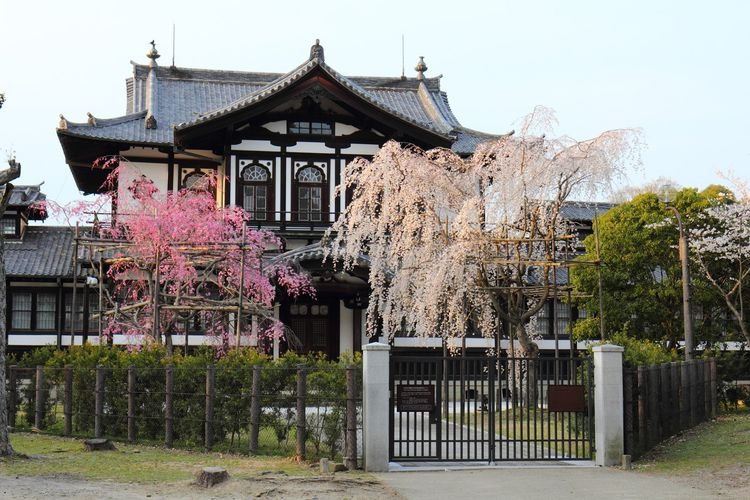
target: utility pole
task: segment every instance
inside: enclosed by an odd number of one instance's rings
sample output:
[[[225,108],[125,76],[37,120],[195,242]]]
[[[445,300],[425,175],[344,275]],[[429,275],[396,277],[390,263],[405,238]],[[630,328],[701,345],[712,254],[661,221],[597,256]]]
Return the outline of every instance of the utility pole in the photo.
[[[679,211],[674,206],[667,206],[675,215],[677,219],[679,231],[679,255],[682,271],[683,314],[684,326],[685,350],[685,361],[693,360],[694,346],[694,336],[692,318],[691,297],[689,267],[689,259],[687,238]]]

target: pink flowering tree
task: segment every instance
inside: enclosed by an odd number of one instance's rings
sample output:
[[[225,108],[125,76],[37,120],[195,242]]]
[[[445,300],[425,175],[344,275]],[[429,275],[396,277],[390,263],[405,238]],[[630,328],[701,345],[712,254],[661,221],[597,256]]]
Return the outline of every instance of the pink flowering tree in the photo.
[[[127,205],[113,195],[112,206],[127,206],[127,213],[120,211],[108,221],[96,219],[94,236],[80,238],[81,246],[94,269],[103,268],[108,285],[102,289],[104,337],[124,333],[136,344],[165,341],[171,347],[171,334],[187,332],[191,324],[204,329],[215,338],[214,344],[220,352],[234,345],[240,345],[240,337],[254,334],[263,337],[280,337],[284,327],[272,316],[272,308],[278,286],[291,296],[314,293],[309,277],[281,264],[270,265],[264,259],[265,252],[281,248],[281,241],[271,232],[245,229],[246,213],[241,208],[232,206],[217,208],[214,192],[215,180],[208,176],[202,185],[174,192],[160,193],[149,179],[142,177],[133,180],[127,188],[128,196]],[[116,167],[108,182],[114,187],[121,167]],[[256,318],[256,330],[251,333],[250,315]]]
[[[442,336],[449,348],[460,348],[462,338],[470,331],[498,340],[504,330],[515,341],[510,344],[513,354],[533,359],[539,352],[528,324],[555,290],[554,269],[565,257],[576,231],[560,216],[566,200],[590,198],[623,176],[628,165],[639,162],[637,131],[613,129],[585,142],[564,137],[552,138],[548,133],[555,121],[552,113],[540,107],[522,121],[519,133],[508,134],[479,146],[473,156],[464,159],[447,149],[425,150],[388,141],[372,160],[358,159],[347,166],[344,189],[354,190],[353,200],[329,232],[331,256],[352,267],[361,253],[369,256],[371,265],[369,281],[372,293],[367,312],[367,330],[374,335],[381,327],[385,335]]]
[[[745,309],[750,296],[750,187],[740,179],[733,179],[735,191],[735,199],[726,200],[707,209],[702,219],[695,227],[691,228],[689,241],[692,259],[697,262],[703,276],[722,299],[738,330],[750,346],[750,327]]]

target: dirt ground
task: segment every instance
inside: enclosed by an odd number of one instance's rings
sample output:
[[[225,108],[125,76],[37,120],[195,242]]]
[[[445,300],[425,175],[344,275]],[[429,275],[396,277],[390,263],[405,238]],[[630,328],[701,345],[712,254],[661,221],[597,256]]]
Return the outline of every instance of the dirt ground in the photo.
[[[404,472],[381,474],[372,479],[341,474],[325,477],[295,477],[267,474],[248,479],[231,479],[226,483],[207,489],[186,483],[147,485],[85,480],[71,476],[17,477],[0,474],[0,499],[38,499],[61,498],[90,499],[187,499],[210,498],[225,499],[246,498],[293,499],[415,499],[470,498],[474,500],[496,498],[501,491],[506,498],[547,499],[553,490],[560,499],[601,498],[603,494],[609,498],[740,499],[750,498],[750,464],[738,464],[736,469],[677,478],[656,474],[646,474],[612,468],[559,468],[542,471],[532,468],[513,468],[432,472]]]
[[[249,479],[231,479],[227,482],[209,489],[185,483],[154,485],[125,484],[106,481],[91,481],[63,475],[52,477],[19,477],[3,475],[0,470],[0,499],[49,499],[53,498],[98,499],[117,500],[139,498],[162,499],[187,499],[210,498],[231,499],[240,498],[305,499],[403,499],[394,490],[374,479],[351,478],[344,475],[326,477],[300,478],[272,475],[264,475]]]

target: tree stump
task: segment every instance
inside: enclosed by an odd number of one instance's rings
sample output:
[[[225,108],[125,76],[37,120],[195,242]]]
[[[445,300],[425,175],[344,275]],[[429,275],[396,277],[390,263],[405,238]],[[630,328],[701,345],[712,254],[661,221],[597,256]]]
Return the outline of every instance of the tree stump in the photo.
[[[229,476],[225,468],[219,467],[205,467],[196,475],[196,484],[208,488],[228,480]]]
[[[116,450],[115,446],[110,440],[102,438],[95,438],[93,439],[88,439],[84,441],[86,451],[105,451]]]

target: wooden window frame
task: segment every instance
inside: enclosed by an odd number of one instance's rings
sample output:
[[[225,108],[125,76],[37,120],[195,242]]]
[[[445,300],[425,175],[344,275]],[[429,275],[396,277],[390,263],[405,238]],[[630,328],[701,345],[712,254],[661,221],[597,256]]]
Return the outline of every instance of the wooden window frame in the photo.
[[[275,190],[274,179],[271,170],[266,166],[256,161],[253,161],[245,165],[239,170],[237,196],[240,202],[239,204],[249,215],[249,219],[255,222],[266,222],[275,220],[274,199]],[[254,188],[262,186],[266,188],[266,202],[264,211],[256,208],[249,210],[245,205],[245,188],[249,186]],[[253,167],[259,167],[266,171],[267,177],[267,181],[246,181],[243,174],[245,170]],[[264,212],[264,219],[256,218],[254,212]]]
[[[292,208],[294,213],[293,221],[314,224],[325,224],[329,222],[328,218],[329,212],[328,179],[324,170],[309,161],[306,165],[298,169],[294,176],[292,191]],[[305,212],[306,216],[301,218],[302,212],[300,208],[300,187],[313,188],[321,188],[320,204],[320,208],[316,213],[319,214],[319,220],[313,220],[312,217],[316,212],[310,209]],[[323,180],[319,183],[301,182],[299,180],[300,173],[309,168],[316,170],[321,174]]]

